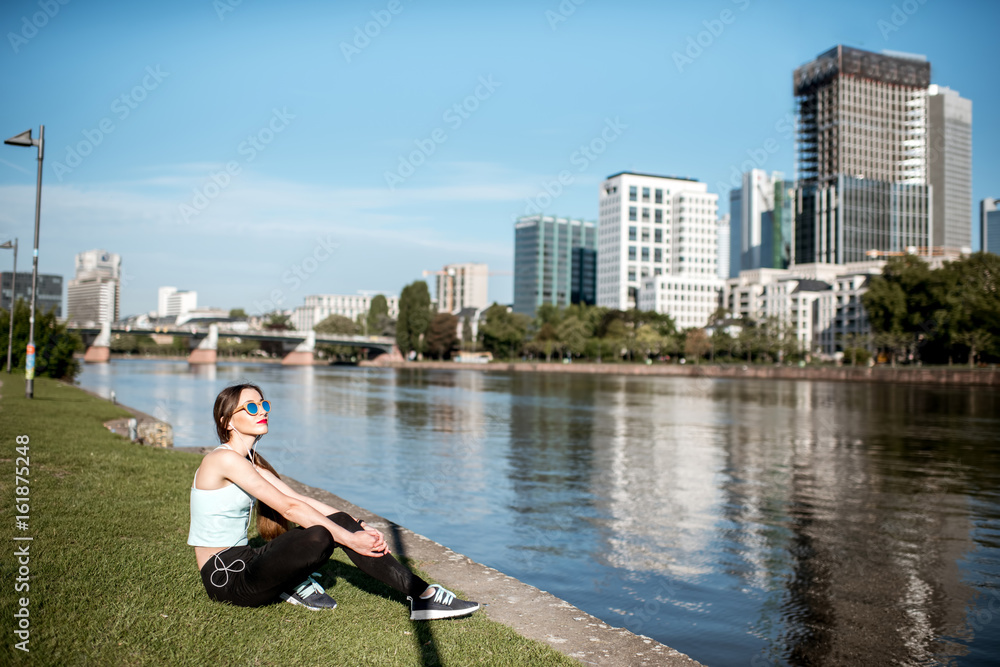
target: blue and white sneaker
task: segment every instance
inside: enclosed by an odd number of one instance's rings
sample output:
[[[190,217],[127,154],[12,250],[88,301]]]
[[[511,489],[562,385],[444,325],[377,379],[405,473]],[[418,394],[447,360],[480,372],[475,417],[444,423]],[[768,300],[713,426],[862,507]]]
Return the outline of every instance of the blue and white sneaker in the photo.
[[[407,596],[411,603],[411,620],[434,620],[468,615],[480,609],[480,603],[465,601],[457,598],[454,593],[434,583],[434,594],[426,598]]]
[[[312,577],[309,577],[291,593],[283,593],[280,595],[281,599],[292,604],[299,605],[311,610],[331,610],[337,607],[336,601],[330,596],[325,591]]]

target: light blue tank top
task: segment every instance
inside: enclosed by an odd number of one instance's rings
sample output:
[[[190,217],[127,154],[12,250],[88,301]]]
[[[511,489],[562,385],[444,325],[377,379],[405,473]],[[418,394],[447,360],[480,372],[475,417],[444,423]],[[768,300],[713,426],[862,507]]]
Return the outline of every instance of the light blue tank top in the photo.
[[[254,499],[236,484],[232,483],[219,489],[209,490],[198,489],[192,484],[190,499],[191,522],[187,544],[194,546],[215,547],[246,546],[250,512]]]

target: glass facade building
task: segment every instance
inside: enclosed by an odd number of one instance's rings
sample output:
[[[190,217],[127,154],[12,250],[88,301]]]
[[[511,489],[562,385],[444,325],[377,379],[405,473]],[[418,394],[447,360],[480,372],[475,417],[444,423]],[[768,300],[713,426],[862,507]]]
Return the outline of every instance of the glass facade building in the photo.
[[[930,64],[922,57],[878,54],[839,45],[795,70],[792,81],[798,109],[796,144],[799,187],[796,194],[793,263],[845,263],[866,260],[868,250],[897,251],[912,246],[923,248],[931,247],[932,191],[929,174],[928,137],[929,118],[927,89],[930,83]]]
[[[593,248],[577,247],[572,249],[571,288],[570,303],[577,304],[596,305],[596,297],[597,253]]]
[[[730,191],[729,267],[727,277],[737,277],[739,272],[764,268],[788,268],[791,256],[791,244],[795,205],[793,184],[785,180],[782,173],[774,172],[769,175],[763,170],[756,169],[743,173],[741,187]]]
[[[519,218],[515,225],[514,290],[513,311],[533,316],[538,306],[549,303],[563,308],[573,302],[575,272],[579,280],[576,284],[581,293],[588,273],[586,255],[577,256],[585,265],[574,268],[574,249],[581,248],[595,252],[594,268],[589,269],[589,274],[596,277],[596,258],[597,228],[596,223],[575,219],[538,215]]]
[[[63,291],[63,276],[48,274],[38,274],[38,296],[36,302],[36,308],[41,312],[48,312],[54,308],[57,319],[62,317]],[[0,277],[0,309],[10,310],[12,298],[31,301],[32,272],[18,272],[14,281],[14,274],[10,272],[1,272]]]
[[[995,254],[1000,255],[1000,209],[998,209],[998,199],[991,198],[987,198],[981,201],[981,246],[983,251]]]

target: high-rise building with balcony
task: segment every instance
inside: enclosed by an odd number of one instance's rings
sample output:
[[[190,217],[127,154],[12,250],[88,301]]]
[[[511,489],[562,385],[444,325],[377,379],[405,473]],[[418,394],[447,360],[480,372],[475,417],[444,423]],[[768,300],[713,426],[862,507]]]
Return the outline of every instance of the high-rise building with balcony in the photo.
[[[486,263],[463,263],[446,265],[441,271],[436,272],[436,299],[438,312],[456,313],[466,308],[484,309],[489,306],[488,293],[489,270]]]
[[[794,71],[793,88],[797,103],[797,190],[794,259],[795,263],[845,263],[865,260],[868,250],[903,251],[912,246],[931,247],[932,194],[928,150],[930,63],[920,56],[874,53],[839,45]]]

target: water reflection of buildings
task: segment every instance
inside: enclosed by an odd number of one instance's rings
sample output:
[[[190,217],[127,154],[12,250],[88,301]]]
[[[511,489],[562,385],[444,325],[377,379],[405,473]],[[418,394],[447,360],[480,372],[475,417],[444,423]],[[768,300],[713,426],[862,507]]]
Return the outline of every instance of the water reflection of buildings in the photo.
[[[446,508],[463,508],[463,515],[454,517],[456,522],[473,522],[486,511],[486,503],[469,500],[482,497],[482,490],[490,485],[487,469],[490,434],[495,421],[503,419],[495,413],[498,408],[486,404],[491,395],[483,390],[484,376],[478,372],[443,373],[439,372],[396,370],[392,376],[389,398],[392,414],[387,433],[394,445],[395,460],[385,462],[393,469],[393,477],[406,492],[406,502],[393,510],[399,518],[430,511],[438,512]]]
[[[615,568],[661,572],[687,581],[710,572],[712,531],[721,494],[716,480],[724,461],[723,452],[711,431],[713,408],[710,395],[704,391],[711,381],[693,380],[686,383],[665,383],[649,378],[606,377],[600,381],[600,406],[594,415],[592,439],[599,460],[590,481],[595,496],[607,500],[606,512],[608,537],[607,562]]]
[[[966,496],[950,491],[959,472],[940,468],[940,456],[923,458],[921,438],[934,440],[934,427],[914,416],[937,412],[933,404],[909,404],[883,387],[809,383],[605,378],[593,418],[591,487],[596,498],[606,498],[606,560],[613,567],[665,576],[677,581],[708,584],[747,598],[760,616],[747,619],[750,633],[766,646],[765,657],[789,664],[885,664],[933,661],[941,655],[960,655],[965,648],[946,638],[966,638],[965,614],[975,592],[963,582],[958,563],[974,546]],[[692,603],[669,586],[659,602]]]
[[[731,535],[745,569],[734,571],[760,591],[764,604],[754,632],[770,640],[770,656],[795,664],[881,664],[933,661],[939,652],[953,656],[958,649],[940,638],[963,635],[966,608],[973,591],[962,583],[957,563],[972,546],[970,521],[961,495],[946,492],[950,481],[926,465],[912,444],[921,437],[913,423],[904,423],[908,410],[880,409],[881,398],[894,393],[873,385],[853,386],[849,392],[841,385],[804,383],[720,384],[720,400],[730,404],[733,417],[726,449],[732,474],[726,481],[726,516],[742,528]]]

